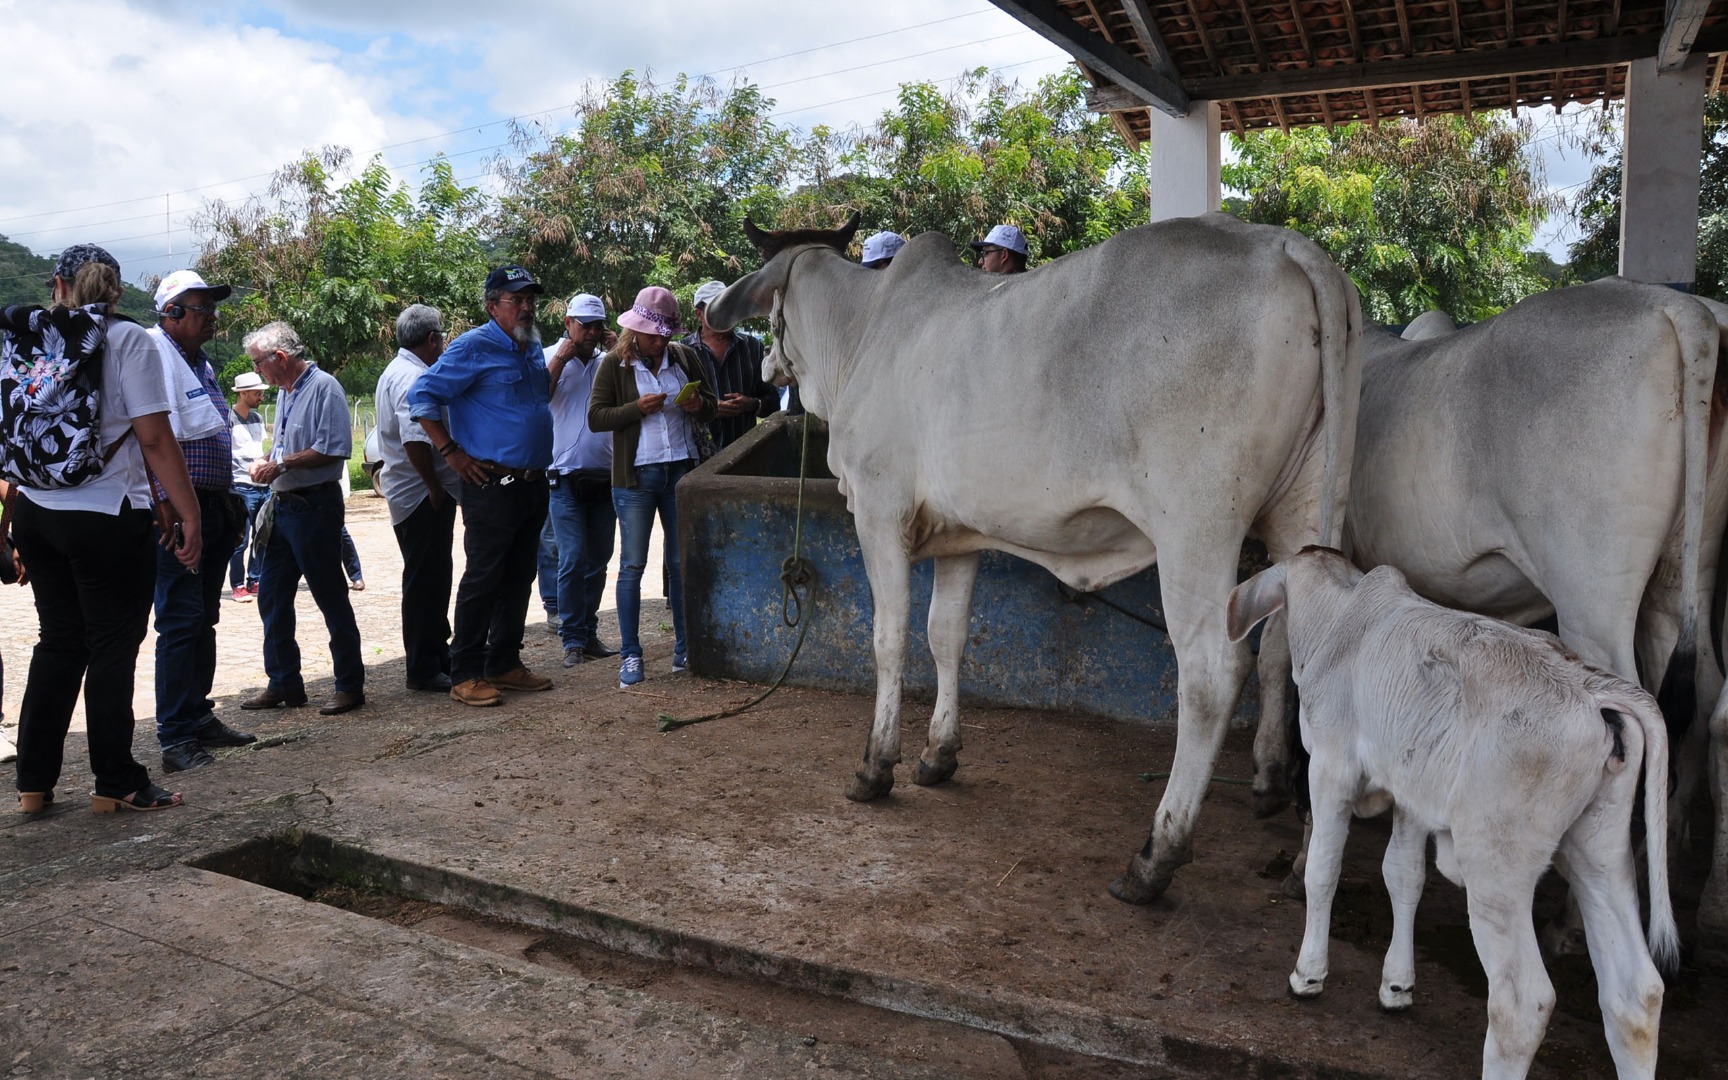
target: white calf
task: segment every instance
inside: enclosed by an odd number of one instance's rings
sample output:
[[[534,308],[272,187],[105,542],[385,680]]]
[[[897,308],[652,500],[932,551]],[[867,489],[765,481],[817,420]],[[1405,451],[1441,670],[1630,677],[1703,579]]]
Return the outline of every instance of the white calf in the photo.
[[[1311,548],[1238,586],[1229,600],[1228,629],[1233,641],[1285,604],[1294,676],[1301,691],[1301,736],[1309,752],[1313,824],[1306,868],[1307,928],[1290,988],[1298,996],[1317,995],[1326,979],[1329,917],[1350,816],[1395,808],[1394,832],[1382,866],[1394,908],[1394,931],[1378,994],[1383,1008],[1408,1008],[1414,981],[1413,921],[1424,880],[1427,835],[1434,834],[1439,871],[1467,891],[1472,934],[1490,985],[1483,1077],[1525,1077],[1555,1003],[1535,937],[1530,907],[1536,883],[1551,861],[1572,886],[1583,914],[1610,1049],[1620,1077],[1654,1077],[1663,984],[1651,956],[1671,969],[1678,949],[1665,868],[1666,729],[1654,700],[1641,688],[1581,663],[1550,635],[1441,607],[1418,597],[1391,566],[1363,575],[1334,550]],[[1641,932],[1630,823],[1642,758],[1646,766],[1645,829],[1648,843],[1650,910],[1647,942]]]

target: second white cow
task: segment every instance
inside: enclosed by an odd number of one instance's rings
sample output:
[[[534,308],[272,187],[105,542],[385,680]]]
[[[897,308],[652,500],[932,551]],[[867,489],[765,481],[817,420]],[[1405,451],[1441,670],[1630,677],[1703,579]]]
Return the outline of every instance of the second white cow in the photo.
[[[1299,997],[1319,994],[1327,974],[1330,912],[1350,816],[1395,809],[1394,832],[1382,866],[1394,909],[1394,930],[1379,992],[1383,1008],[1408,1008],[1414,981],[1413,924],[1424,881],[1427,837],[1433,835],[1441,874],[1467,890],[1471,931],[1490,986],[1483,1077],[1524,1077],[1541,1042],[1556,999],[1538,948],[1530,907],[1537,882],[1551,862],[1572,886],[1584,918],[1608,1041],[1620,1077],[1654,1077],[1663,982],[1651,958],[1672,969],[1678,952],[1666,867],[1667,729],[1653,699],[1642,688],[1580,662],[1551,635],[1438,606],[1415,595],[1399,571],[1385,565],[1364,576],[1335,550],[1311,548],[1241,584],[1229,598],[1228,631],[1235,641],[1274,612],[1285,608],[1295,681],[1301,691],[1301,736],[1309,752],[1313,826],[1306,867],[1307,927],[1290,988]],[[1643,760],[1650,900],[1647,937],[1642,933],[1630,824]]]

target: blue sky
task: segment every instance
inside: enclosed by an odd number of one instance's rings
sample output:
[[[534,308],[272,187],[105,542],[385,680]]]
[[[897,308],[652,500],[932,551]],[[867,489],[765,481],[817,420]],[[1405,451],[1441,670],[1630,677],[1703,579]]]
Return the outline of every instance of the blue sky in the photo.
[[[261,0],[221,5],[183,0],[0,0],[0,18],[8,27],[8,63],[0,68],[0,232],[42,254],[88,240],[111,247],[133,280],[152,278],[190,262],[197,242],[196,217],[210,198],[237,202],[264,192],[271,171],[319,144],[347,145],[361,164],[375,152],[409,179],[434,152],[449,155],[460,180],[486,185],[489,160],[508,149],[508,117],[561,126],[584,88],[628,68],[666,78],[679,72],[751,79],[778,102],[778,120],[802,127],[868,125],[891,103],[894,87],[913,79],[944,80],[981,65],[1030,82],[1067,64],[1067,56],[983,0],[745,0],[702,5],[680,0],[639,0],[627,6],[557,0],[521,7],[473,4],[470,0]],[[1537,118],[1551,187],[1570,189],[1587,177],[1590,163],[1558,157],[1551,116]],[[1572,238],[1551,225],[1540,239],[1555,248]]]

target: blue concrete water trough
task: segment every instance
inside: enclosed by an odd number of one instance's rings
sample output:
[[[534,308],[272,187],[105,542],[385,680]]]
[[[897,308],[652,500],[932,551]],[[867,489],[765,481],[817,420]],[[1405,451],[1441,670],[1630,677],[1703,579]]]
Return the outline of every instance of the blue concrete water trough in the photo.
[[[970,635],[961,669],[961,699],[967,704],[1072,711],[1137,722],[1175,722],[1176,664],[1162,622],[1156,567],[1092,594],[1076,594],[1041,567],[1003,553],[983,554],[971,611]],[[781,561],[793,551],[802,417],[779,413],[686,477],[678,486],[678,515],[690,661],[697,674],[767,684],[779,673],[798,636],[784,618]],[[804,484],[802,549],[816,571],[813,601],[802,613],[811,623],[786,682],[795,685],[873,694],[875,688],[870,591],[853,523],[827,463],[827,425],[811,417],[809,477]],[[933,697],[936,677],[924,634],[933,572],[927,560],[914,566],[906,691]],[[1245,720],[1254,704],[1251,679],[1237,717]]]

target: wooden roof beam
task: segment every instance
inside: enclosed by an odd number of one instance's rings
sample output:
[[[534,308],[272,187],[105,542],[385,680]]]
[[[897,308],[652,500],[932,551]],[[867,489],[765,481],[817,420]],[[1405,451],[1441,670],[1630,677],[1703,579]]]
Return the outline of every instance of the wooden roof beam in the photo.
[[[1153,69],[1165,71],[1175,80],[1177,68],[1167,46],[1155,24],[1147,0],[1122,0],[1123,13],[1146,49]]]
[[[1661,35],[1650,34],[1589,39],[1508,49],[1478,50],[1462,54],[1430,54],[1408,59],[1396,58],[1356,64],[1338,64],[1312,68],[1191,79],[1185,88],[1194,99],[1231,100],[1335,92],[1368,87],[1375,88],[1537,74],[1561,70],[1612,66],[1656,55]],[[1143,101],[1110,88],[1100,88],[1087,94],[1089,108],[1101,112],[1143,107]],[[1693,50],[1708,53],[1728,52],[1728,27],[1700,31]]]
[[[1172,72],[1158,71],[1101,36],[1085,29],[1051,0],[991,0],[995,5],[1074,57],[1107,77],[1141,103],[1176,117],[1187,116],[1190,107],[1189,96]]]
[[[1691,53],[1703,19],[1710,5],[1710,0],[1669,0],[1665,28],[1660,44],[1657,67],[1658,72],[1668,72],[1678,69]]]

